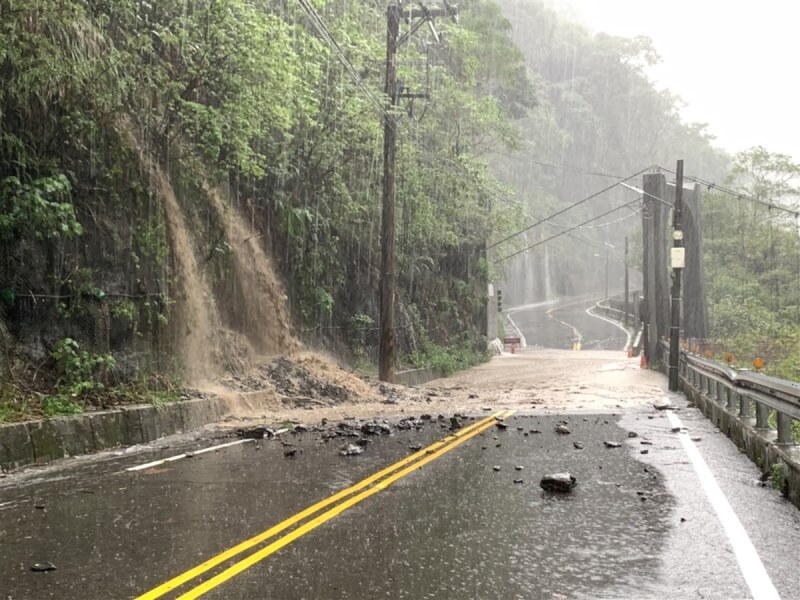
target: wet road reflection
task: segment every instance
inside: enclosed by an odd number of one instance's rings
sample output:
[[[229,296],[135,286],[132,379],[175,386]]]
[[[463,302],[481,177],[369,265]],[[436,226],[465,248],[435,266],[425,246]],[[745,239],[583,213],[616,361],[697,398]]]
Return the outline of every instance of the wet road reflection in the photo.
[[[595,305],[596,299],[579,300],[566,298],[557,302],[511,310],[510,316],[526,338],[528,345],[548,348],[572,350],[575,342],[580,340],[582,350],[622,350],[626,341],[626,335],[619,327],[590,315],[585,311]],[[576,335],[575,328],[580,335]]]
[[[454,598],[508,599],[512,598],[599,597],[626,589],[632,598],[657,570],[659,549],[665,540],[672,501],[659,478],[623,448],[607,449],[602,443],[608,439],[624,441],[627,433],[616,426],[612,417],[568,417],[571,436],[553,432],[558,417],[512,418],[508,432],[492,429],[443,460],[439,460],[363,505],[355,508],[209,595],[213,598]],[[542,492],[537,484],[543,473],[567,469],[581,482],[569,496]],[[572,441],[581,440],[585,450],[575,450]]]
[[[584,414],[510,417],[504,430],[494,426],[331,519],[209,592],[203,598],[261,600],[414,598],[457,599],[620,598],[632,599],[705,598],[747,597],[747,591],[722,529],[707,504],[665,417],[651,408],[621,416]],[[353,438],[322,439],[324,432],[311,432],[237,446],[130,474],[123,468],[197,447],[220,443],[219,439],[190,440],[151,452],[82,464],[41,477],[0,479],[0,578],[4,599],[79,598],[89,600],[134,598],[393,463],[450,433],[450,420],[433,418],[420,429],[370,436],[364,454],[344,458],[338,451]],[[784,598],[798,583],[791,557],[772,547],[777,538],[788,548],[800,531],[800,517],[773,493],[740,482],[752,468],[744,457],[738,470],[725,466],[738,457],[703,417],[682,413],[687,425],[703,430],[703,450],[714,450],[708,458],[750,529]],[[580,483],[569,495],[542,492],[538,484],[543,474],[568,470]],[[173,600],[276,539],[268,539],[162,597]],[[764,513],[780,516],[779,529],[763,529]],[[50,560],[58,570],[36,574],[29,567]],[[571,433],[558,435],[554,428],[564,423]],[[297,450],[293,457],[284,457],[287,443]],[[467,427],[486,415],[462,420]]]

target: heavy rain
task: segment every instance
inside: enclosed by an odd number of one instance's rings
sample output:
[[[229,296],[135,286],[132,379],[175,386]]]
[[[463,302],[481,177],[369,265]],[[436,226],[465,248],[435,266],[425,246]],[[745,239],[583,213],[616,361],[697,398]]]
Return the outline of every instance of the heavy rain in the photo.
[[[800,89],[799,4],[793,0],[752,3],[555,0],[160,0],[0,0],[0,596],[6,600],[75,599],[557,599],[799,598],[800,484]]]

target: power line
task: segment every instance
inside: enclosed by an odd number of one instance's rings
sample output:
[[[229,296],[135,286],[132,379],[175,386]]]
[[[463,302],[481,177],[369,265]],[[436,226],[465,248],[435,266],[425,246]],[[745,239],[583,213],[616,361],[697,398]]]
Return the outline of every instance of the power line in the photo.
[[[514,154],[498,151],[492,152],[498,155],[533,164],[540,166],[574,172],[587,175],[603,177],[615,179],[621,179],[623,176],[585,169],[570,165],[553,163],[541,161],[518,154]]]
[[[567,229],[557,234],[528,246],[520,250],[496,260],[493,262],[496,264],[523,253],[529,250],[553,240],[589,223],[604,217],[612,213],[632,205],[642,200],[640,197],[625,204],[605,212],[599,215]]]
[[[748,195],[697,176],[692,176],[684,175],[684,179],[707,186],[709,190],[717,190],[728,195],[757,204],[764,206],[771,210],[774,209],[790,214],[796,218],[800,217],[800,212],[793,210],[782,205],[758,199]],[[671,174],[675,175],[675,171],[659,166],[659,169]]]
[[[591,246],[598,249],[605,249],[606,247],[598,243],[571,233],[566,233],[567,236],[575,240],[588,246]],[[562,229],[567,229],[570,227],[557,223],[551,221],[549,225]],[[523,209],[523,216],[528,219],[541,219],[540,217],[526,213]],[[513,204],[512,200],[508,198],[498,197],[497,199],[508,204]],[[615,247],[613,251],[622,253],[622,250],[620,250]],[[624,217],[628,219],[631,215]],[[518,205],[518,209],[523,207]]]
[[[385,106],[385,102],[382,101],[367,87],[355,68],[344,53],[341,48],[333,37],[319,13],[305,0],[298,0],[300,5],[306,13],[315,29],[316,29],[320,36],[332,50],[351,77],[356,85],[362,92],[366,96],[376,104],[381,112],[388,117],[390,116]]]
[[[575,203],[564,208],[535,223],[528,226],[488,246],[487,249],[490,249],[515,237],[570,210],[595,198],[612,189],[618,185],[633,178],[639,176],[653,167],[647,167],[606,187]]]

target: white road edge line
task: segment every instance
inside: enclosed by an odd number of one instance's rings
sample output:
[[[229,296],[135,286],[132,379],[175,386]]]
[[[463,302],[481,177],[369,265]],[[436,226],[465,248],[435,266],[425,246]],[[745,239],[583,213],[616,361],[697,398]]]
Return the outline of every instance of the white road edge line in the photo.
[[[142,470],[154,467],[166,463],[182,459],[190,456],[194,456],[217,450],[224,448],[255,441],[255,440],[251,438],[238,440],[206,448],[169,457],[143,464],[127,468],[124,470],[129,472]]]
[[[703,488],[723,527],[731,543],[742,574],[755,600],[780,600],[780,597],[745,529],[719,486],[710,469],[694,443],[683,429],[683,425],[677,415],[671,411],[666,411],[671,425],[682,429],[678,436],[691,462]]]
[[[626,344],[623,349],[623,351],[627,351],[631,346],[632,341],[632,337],[630,331],[618,322],[600,315],[592,312],[592,307],[586,308],[586,313],[591,317],[599,319],[615,326],[624,331],[626,335]]]

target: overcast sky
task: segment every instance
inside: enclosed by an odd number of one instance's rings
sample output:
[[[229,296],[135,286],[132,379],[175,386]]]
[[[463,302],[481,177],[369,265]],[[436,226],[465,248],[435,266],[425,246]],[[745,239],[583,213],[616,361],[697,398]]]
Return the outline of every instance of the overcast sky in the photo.
[[[603,32],[628,37],[643,35],[650,37],[662,58],[662,63],[649,72],[660,88],[666,87],[681,97],[687,105],[682,112],[685,121],[709,123],[709,129],[717,138],[717,145],[732,153],[757,145],[764,145],[769,151],[789,154],[800,163],[800,0],[673,0],[669,2],[649,0],[550,0],[560,11],[581,22],[594,32]]]

